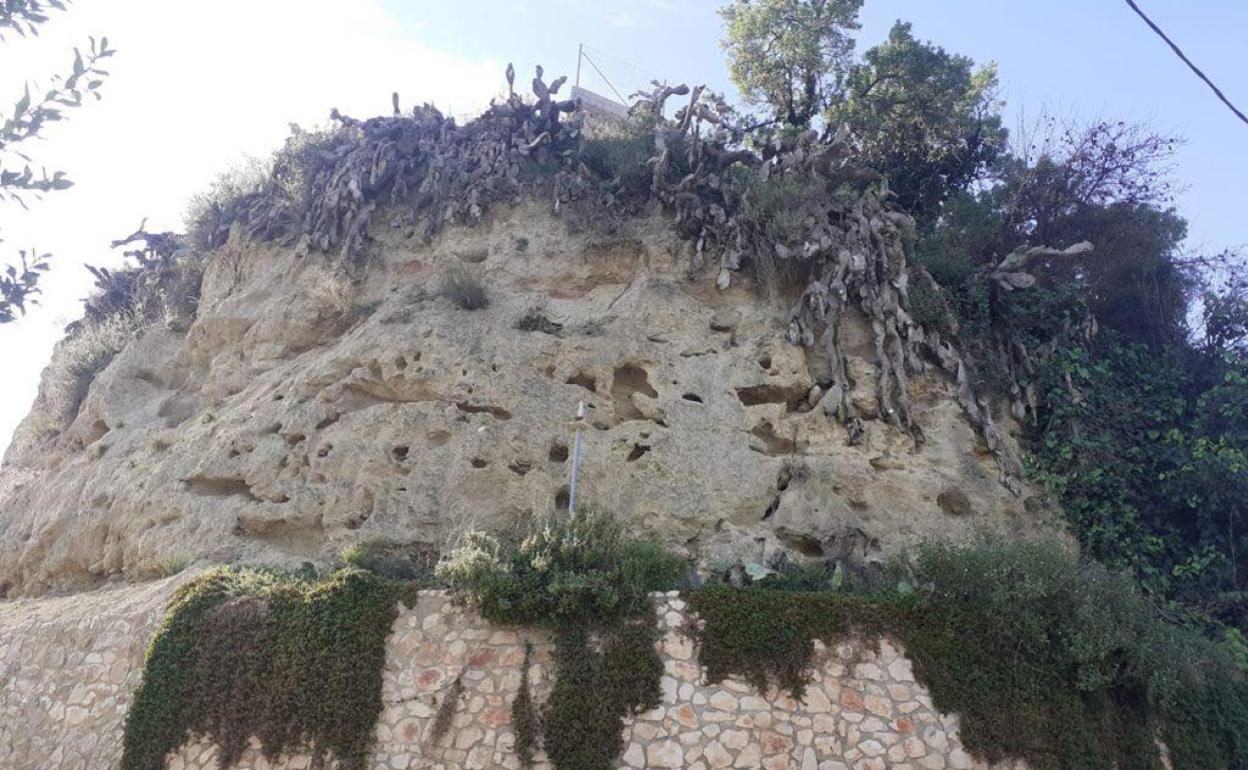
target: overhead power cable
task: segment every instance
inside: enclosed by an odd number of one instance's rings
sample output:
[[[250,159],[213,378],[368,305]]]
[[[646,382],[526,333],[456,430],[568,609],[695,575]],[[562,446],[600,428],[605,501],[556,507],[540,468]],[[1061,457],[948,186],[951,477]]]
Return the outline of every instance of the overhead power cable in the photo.
[[[627,104],[628,100],[624,98],[589,55],[582,52],[581,55],[593,68],[607,85],[615,94],[622,104]]]
[[[1160,37],[1165,41],[1174,52],[1215,94],[1243,123],[1248,124],[1248,117],[1235,106],[1224,94],[1184,53],[1139,7],[1134,0],[1125,0],[1135,13]]]
[[[652,71],[646,69],[626,60],[591,46],[585,44],[584,49],[591,51],[600,57],[608,59],[631,69],[651,79],[665,82],[665,78]]]

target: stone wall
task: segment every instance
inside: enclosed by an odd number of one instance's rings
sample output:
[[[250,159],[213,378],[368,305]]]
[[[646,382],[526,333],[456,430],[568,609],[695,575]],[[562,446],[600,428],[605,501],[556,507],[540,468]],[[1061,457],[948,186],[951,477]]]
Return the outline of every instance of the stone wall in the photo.
[[[77,770],[115,767],[120,756],[123,721],[134,691],[140,681],[145,650],[160,621],[172,590],[182,577],[147,584],[64,597],[0,602],[0,770]]]
[[[728,768],[778,770],[963,770],[987,767],[962,751],[956,716],[938,714],[924,688],[914,682],[909,660],[886,639],[876,646],[851,642],[816,650],[816,675],[802,703],[783,692],[760,693],[740,680],[706,685],[692,643],[680,631],[686,622],[684,601],[674,594],[656,597],[665,670],[662,706],[628,721],[620,768],[710,770]],[[140,675],[143,654],[176,579],[146,586],[61,599],[0,603],[0,768],[114,768],[117,764],[124,713]],[[551,685],[553,643],[540,631],[500,629],[451,604],[445,594],[430,592],[400,614],[389,641],[383,695],[385,707],[377,728],[374,769],[478,770],[488,768],[519,769],[511,726],[511,703],[519,688],[526,640],[533,644],[529,682],[536,702],[543,702]],[[215,749],[208,744],[194,744],[169,757],[169,770],[215,769]],[[308,768],[308,757],[286,757],[270,764],[253,749],[246,752],[238,767],[251,770]],[[442,735],[434,729],[441,712],[447,728]],[[545,756],[538,754],[536,767],[549,768]]]

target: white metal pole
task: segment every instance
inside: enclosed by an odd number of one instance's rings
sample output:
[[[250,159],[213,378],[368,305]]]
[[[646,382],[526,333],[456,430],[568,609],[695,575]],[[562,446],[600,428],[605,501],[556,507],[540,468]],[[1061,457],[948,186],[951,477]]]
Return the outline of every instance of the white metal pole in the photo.
[[[579,468],[581,449],[581,428],[585,414],[584,401],[578,401],[578,405],[575,426],[573,456],[569,501],[569,513],[575,513],[577,499]]]

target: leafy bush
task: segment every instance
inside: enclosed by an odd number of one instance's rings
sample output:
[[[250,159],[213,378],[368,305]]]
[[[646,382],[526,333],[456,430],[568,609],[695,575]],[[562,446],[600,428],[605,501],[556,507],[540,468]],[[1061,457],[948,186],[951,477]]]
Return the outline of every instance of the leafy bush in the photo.
[[[947,338],[955,339],[959,327],[956,318],[952,313],[944,291],[929,273],[920,269],[910,269],[908,295],[910,303],[910,314],[914,321],[929,330],[938,331]]]
[[[1248,362],[1231,355],[1151,350],[1104,331],[1088,345],[1061,344],[1047,360],[1035,367],[1034,381],[1041,400],[1038,416],[1025,435],[1035,473],[1058,498],[1086,550],[1092,555],[1114,566],[1130,569],[1148,590],[1204,611],[1230,624],[1248,624],[1248,614],[1240,608],[1248,577],[1236,566],[1248,556],[1248,543],[1241,534],[1248,525],[1248,428]]]
[[[613,180],[618,183],[619,189],[625,196],[649,196],[652,173],[646,163],[655,155],[654,142],[654,128],[631,124],[625,130],[587,140],[580,147],[580,162],[604,180]]]
[[[468,532],[438,566],[437,575],[451,586],[458,598],[496,623],[547,626],[558,631],[555,684],[541,720],[535,717],[526,686],[512,708],[521,729],[516,748],[528,757],[535,747],[535,724],[542,723],[545,749],[558,770],[610,770],[622,749],[622,719],[658,705],[663,665],[656,651],[657,634],[648,592],[674,588],[685,573],[688,562],[654,545],[625,538],[622,525],[611,515],[591,508],[550,518],[538,524],[526,538],[501,541],[481,532]]]
[[[1124,578],[1112,576],[1097,567],[1079,565],[1055,544],[1013,544],[977,548],[929,547],[920,554],[916,571],[920,600],[906,617],[905,645],[939,709],[963,715],[962,735],[968,747],[993,760],[1022,755],[1035,768],[1107,767],[1129,749],[1120,729],[1133,725],[1143,730],[1140,682],[1126,680],[1152,652],[1147,633],[1158,629],[1150,608]]]
[[[232,168],[214,178],[206,190],[193,196],[189,201],[184,218],[191,244],[201,252],[224,245],[234,222],[249,225],[251,219],[272,218],[256,234],[271,238],[295,228],[304,213],[311,208],[315,178],[333,163],[339,147],[351,140],[341,128],[306,130],[294,125],[282,148],[266,160],[247,156]],[[278,212],[281,216],[269,217],[272,212]]]
[[[610,183],[615,201],[637,202],[650,199],[655,169],[651,162],[658,154],[656,135],[659,129],[651,116],[632,117],[629,123],[621,128],[610,130],[598,130],[581,144],[580,159],[586,168],[602,180]],[[663,141],[668,151],[665,181],[673,186],[692,170],[688,157],[690,144],[685,136],[670,132],[664,136]]]
[[[771,290],[803,276],[803,265],[797,254],[783,255],[774,250],[776,245],[797,251],[811,235],[814,223],[824,216],[820,207],[827,203],[823,180],[802,174],[773,175],[765,180],[754,174],[730,174],[726,176],[728,198],[732,201],[737,221],[746,241],[758,245],[750,254],[746,266],[761,287]]]
[[[431,546],[419,543],[407,546],[391,544],[379,539],[372,538],[359,541],[346,547],[341,551],[340,558],[344,564],[364,570],[383,577],[429,585],[435,584],[433,569],[437,559],[435,549]]]
[[[762,692],[773,684],[788,689],[798,698],[802,697],[809,678],[815,639],[837,639],[857,631],[869,636],[888,630],[892,616],[888,607],[879,608],[861,597],[820,592],[772,590],[760,586],[741,589],[718,585],[687,592],[686,597],[704,625],[697,633],[700,662],[705,666],[708,681],[715,682],[735,674],[745,678]]]
[[[739,190],[740,198],[738,216],[743,226],[760,230],[766,240],[795,248],[801,245],[810,235],[815,214],[825,197],[823,180],[812,176],[792,174],[762,179],[751,175],[750,183]]]
[[[1235,628],[1225,628],[1223,635],[1223,644],[1231,658],[1242,672],[1248,673],[1248,640],[1242,632]]]
[[[590,139],[582,144],[581,159],[587,168],[605,180],[615,180],[621,192],[627,195],[640,196],[648,193],[653,175],[646,163],[656,153],[653,131],[630,130],[619,135]]]
[[[183,556],[171,556],[162,560],[159,566],[161,575],[167,577],[175,575],[181,572],[188,566],[189,562],[187,558]]]
[[[612,515],[589,508],[577,512],[548,518],[521,540],[501,542],[487,533],[468,532],[437,567],[437,576],[446,581],[465,603],[479,610],[486,618],[499,623],[567,627],[585,624],[607,624],[648,611],[648,592],[675,588],[686,570],[688,562],[652,544],[625,539],[622,526]]]
[[[271,163],[271,178],[288,199],[298,204],[303,211],[309,209],[313,190],[313,182],[321,172],[331,167],[341,147],[352,140],[350,132],[337,125],[308,129],[292,125],[290,134],[284,142],[283,146],[274,156]]]
[[[754,583],[758,588],[779,591],[814,591],[831,590],[835,591],[848,589],[857,581],[861,581],[862,577],[853,573],[851,566],[843,562],[834,564],[826,562],[806,563],[794,563],[790,562]]]
[[[323,578],[261,570],[221,568],[206,573],[178,590],[147,654],[143,677],[125,721],[121,770],[162,770],[166,755],[197,734],[217,743],[222,768],[235,763],[253,735],[260,740],[263,754],[271,760],[284,753],[309,752],[320,762],[329,753],[345,770],[362,770],[369,760],[376,722],[382,709],[381,691],[386,639],[395,616],[401,585],[351,568]]]
[[[464,268],[459,266],[453,266],[443,271],[441,287],[442,294],[462,309],[471,311],[486,308],[490,302],[483,283],[479,279]]]
[[[534,307],[527,310],[516,322],[514,326],[517,330],[529,332],[534,331],[550,335],[557,335],[563,330],[563,324],[552,321],[546,317],[541,308]]]
[[[216,175],[205,190],[192,196],[187,205],[184,221],[191,243],[199,250],[206,251],[222,244],[220,234],[223,230],[227,234],[235,203],[245,196],[261,191],[266,185],[272,173],[272,162],[248,156],[228,170]]]
[[[98,320],[80,322],[57,346],[45,377],[45,390],[43,395],[54,414],[58,415],[66,426],[77,414],[96,376],[101,373],[145,325],[143,319],[132,313],[117,313]]]
[[[136,262],[114,269],[85,265],[95,279],[92,293],[84,302],[84,317],[88,320],[97,320],[119,313],[130,313],[149,321],[164,322],[171,327],[185,329],[198,306],[203,273],[202,259],[186,247],[186,237],[170,232],[149,233],[141,227],[136,232],[112,242],[112,247],[134,246],[122,253]]]
[[[1176,769],[1248,767],[1248,683],[1221,649],[1197,634],[1166,622],[1127,576],[1114,574],[1094,563],[1081,563],[1055,543],[998,543],[989,541],[970,546],[928,546],[909,564],[893,565],[899,588],[801,592],[711,587],[688,593],[690,605],[705,623],[698,632],[699,654],[711,681],[739,673],[761,687],[774,682],[800,694],[808,678],[814,638],[830,642],[848,634],[889,635],[901,641],[938,709],[962,715],[962,736],[968,748],[993,762],[1009,757],[1023,758],[1036,770],[1106,769],[1154,770],[1154,733],[1169,744]]]

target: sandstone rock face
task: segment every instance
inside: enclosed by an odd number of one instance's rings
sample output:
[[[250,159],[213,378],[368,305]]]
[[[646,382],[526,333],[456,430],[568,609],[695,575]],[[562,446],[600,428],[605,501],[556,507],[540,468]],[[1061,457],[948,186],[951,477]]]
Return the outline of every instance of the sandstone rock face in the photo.
[[[376,254],[349,280],[328,256],[294,247],[233,242],[208,258],[198,313],[189,328],[162,324],[144,329],[92,379],[79,405],[64,413],[64,383],[47,374],[34,409],[14,438],[0,476],[0,593],[13,595],[86,585],[113,576],[149,577],[168,558],[207,562],[330,563],[345,545],[371,538],[439,547],[465,527],[505,528],[567,504],[573,418],[578,400],[587,403],[580,499],[614,510],[639,534],[706,558],[760,559],[782,547],[801,556],[852,555],[867,560],[925,538],[960,538],[982,528],[1022,536],[1049,527],[1047,514],[1031,512],[997,480],[996,468],[957,407],[950,384],[936,372],[913,376],[911,398],[927,441],[917,450],[910,436],[874,418],[862,443],[849,446],[846,431],[818,407],[827,364],[784,340],[784,299],[771,302],[744,288],[717,291],[713,275],[691,272],[683,246],[663,217],[633,218],[610,235],[573,231],[537,201],[495,213],[487,225],[449,230],[426,245],[375,215]],[[874,416],[872,337],[864,321],[843,330],[860,414]],[[442,275],[453,265],[481,278],[491,301],[486,309],[465,311],[440,292]]]

